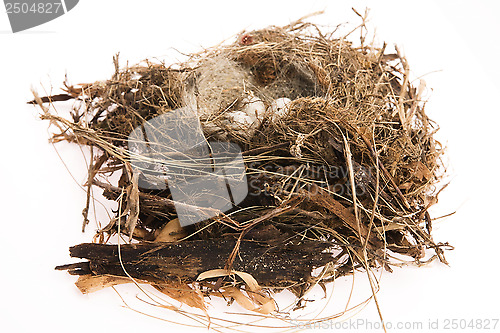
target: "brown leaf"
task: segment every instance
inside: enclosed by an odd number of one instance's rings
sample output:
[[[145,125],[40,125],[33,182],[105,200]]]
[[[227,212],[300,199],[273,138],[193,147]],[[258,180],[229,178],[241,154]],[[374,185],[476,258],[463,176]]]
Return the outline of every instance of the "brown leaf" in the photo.
[[[187,236],[187,232],[180,225],[178,218],[177,218],[170,221],[161,229],[156,234],[155,242],[174,242]]]
[[[75,284],[82,293],[85,294],[92,293],[111,286],[128,283],[132,283],[132,280],[129,278],[110,275],[99,275],[95,276],[91,275],[81,275]]]
[[[407,182],[399,185],[399,189],[403,190],[407,190],[411,188],[413,185],[413,183],[411,182]]]
[[[225,287],[222,293],[225,297],[232,298],[241,306],[247,310],[257,312],[263,314],[268,314],[276,310],[276,306],[274,301],[270,298],[261,294],[251,292],[248,294],[252,296],[245,295],[241,290],[235,287]]]
[[[432,179],[432,173],[427,167],[427,166],[420,161],[416,161],[418,162],[412,162],[407,166],[411,169],[414,176],[415,177],[421,181],[428,180]]]
[[[308,197],[315,203],[324,207],[337,216],[354,232],[358,233],[358,225],[355,217],[348,208],[344,206],[325,191],[318,187],[315,193],[308,193]],[[377,248],[381,247],[382,242],[376,237],[375,233],[370,233],[370,237],[369,241],[373,246]],[[365,238],[368,234],[368,227],[360,223],[359,226],[359,232],[361,233],[361,237]]]
[[[202,273],[197,277],[197,281],[199,281],[210,278],[216,277],[227,276],[235,274],[242,278],[251,291],[256,291],[260,290],[258,283],[252,275],[247,273],[233,270],[229,271],[224,269],[215,269],[207,271]]]
[[[129,236],[131,240],[135,228],[137,224],[140,210],[139,207],[139,196],[138,181],[139,173],[135,171],[132,175],[131,183],[127,189],[127,206],[126,211],[129,211],[129,216],[126,222],[125,226],[129,233]]]
[[[155,288],[161,292],[175,300],[192,307],[200,309],[206,312],[206,308],[203,296],[200,291],[189,286],[188,284],[180,282],[170,282],[166,284],[156,285],[155,284]]]

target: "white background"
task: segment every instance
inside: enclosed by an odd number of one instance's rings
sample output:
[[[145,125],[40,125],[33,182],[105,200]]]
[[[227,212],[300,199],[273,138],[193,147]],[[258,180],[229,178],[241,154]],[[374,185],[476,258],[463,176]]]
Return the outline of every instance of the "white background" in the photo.
[[[123,64],[127,60],[132,64],[148,57],[175,60],[179,55],[173,49],[186,53],[198,51],[231,37],[242,30],[285,24],[309,13],[324,9],[326,13],[311,20],[333,26],[348,21],[354,24],[359,22],[350,7],[363,11],[366,6],[370,7],[371,26],[376,27],[377,41],[400,45],[409,61],[413,77],[425,76],[429,89],[427,113],[442,126],[438,136],[447,147],[451,185],[442,193],[439,205],[432,211],[435,217],[457,210],[456,215],[435,222],[435,240],[453,244],[457,248],[446,255],[451,267],[436,263],[428,267],[395,269],[393,274],[383,273],[378,297],[385,320],[389,322],[423,322],[424,332],[430,320],[438,322],[442,330],[445,319],[473,319],[500,318],[498,273],[499,197],[498,140],[500,119],[499,94],[500,26],[498,18],[499,5],[493,1],[413,1],[409,2],[389,1],[252,1],[245,2],[189,1],[110,1],[82,0],[72,11],[56,20],[22,33],[11,34],[6,13],[0,13],[0,144],[2,156],[0,166],[0,329],[4,332],[131,332],[188,328],[153,319],[124,308],[118,296],[110,289],[82,296],[73,284],[76,278],[53,270],[54,266],[69,262],[68,246],[91,240],[96,224],[91,224],[84,235],[80,232],[85,195],[78,185],[84,183],[85,173],[78,147],[62,144],[57,147],[75,178],[75,182],[48,141],[47,124],[37,119],[38,110],[24,103],[31,98],[30,87],[35,87],[42,94],[52,86],[57,94],[66,73],[72,83],[87,82],[109,78],[113,71],[112,56],[118,51]],[[378,320],[375,308],[371,302],[355,319]],[[334,287],[341,291],[350,287],[348,280],[342,280]],[[357,279],[366,285],[359,292],[369,295],[363,273]],[[132,298],[138,291],[124,288],[122,292]],[[330,312],[338,308],[333,298]],[[170,313],[164,309],[163,316],[169,319]]]

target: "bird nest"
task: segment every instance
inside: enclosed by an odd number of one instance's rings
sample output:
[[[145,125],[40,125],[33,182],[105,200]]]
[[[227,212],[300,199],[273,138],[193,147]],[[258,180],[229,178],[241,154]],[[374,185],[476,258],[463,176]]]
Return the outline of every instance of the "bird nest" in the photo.
[[[41,117],[55,126],[52,142],[66,141],[90,147],[92,158],[88,171],[88,200],[84,213],[86,225],[93,186],[102,189],[104,197],[119,204],[108,225],[98,230],[92,242],[73,246],[70,255],[87,261],[57,267],[79,276],[77,286],[85,293],[116,284],[134,281],[149,284],[183,303],[206,311],[207,296],[213,295],[236,301],[246,309],[263,314],[275,313],[278,309],[272,294],[287,289],[296,295],[296,307],[304,306],[303,297],[313,286],[322,285],[355,271],[379,268],[391,271],[391,266],[410,261],[420,265],[436,259],[446,263],[443,253],[444,244],[434,242],[429,207],[437,202],[437,184],[444,171],[440,158],[444,151],[434,137],[437,127],[424,113],[423,86],[415,87],[410,83],[408,62],[399,54],[386,52],[386,46],[354,45],[345,37],[338,38],[303,20],[284,26],[241,33],[233,43],[219,46],[191,56],[186,62],[172,65],[147,62],[121,69],[115,56],[115,73],[110,80],[75,86],[65,84],[65,93],[41,98],[35,94],[35,101],[43,110]],[[188,137],[199,126],[208,147],[229,143],[237,148],[244,167],[245,195],[228,209],[198,205],[199,197],[210,196],[209,189],[178,200],[166,177],[160,178],[154,168],[138,167],[137,159],[144,151],[130,149],[131,133],[159,118],[163,135],[183,126]],[[49,110],[46,104],[70,99],[80,102],[66,119]],[[179,211],[183,208],[207,212],[207,218],[189,224],[181,223]],[[191,110],[192,116],[168,122],[169,116],[180,110]],[[170,168],[185,169],[185,160],[170,158]],[[191,148],[180,143],[176,151]]]

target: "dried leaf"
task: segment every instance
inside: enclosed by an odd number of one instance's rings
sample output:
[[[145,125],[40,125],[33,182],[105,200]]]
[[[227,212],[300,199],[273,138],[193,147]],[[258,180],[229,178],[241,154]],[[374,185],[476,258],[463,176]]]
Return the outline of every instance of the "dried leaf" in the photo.
[[[420,181],[424,181],[432,179],[433,175],[433,174],[425,164],[420,161],[416,161],[410,163],[405,166],[412,174],[412,175]]]
[[[417,178],[422,181],[425,180],[430,180],[432,177],[432,172],[427,168],[428,167],[421,162],[419,160],[416,164],[416,168],[414,173]]]
[[[128,283],[132,283],[132,280],[129,278],[110,275],[99,275],[95,276],[91,275],[81,275],[75,284],[82,293],[85,294],[92,293],[111,286]]]
[[[187,236],[187,233],[184,228],[181,227],[178,218],[169,221],[161,230],[159,230],[157,235],[154,242],[174,242]]]
[[[363,238],[367,236],[368,232],[368,228],[363,224],[358,225],[356,221],[356,217],[344,206],[325,191],[317,187],[317,190],[314,194],[310,192],[308,193],[308,197],[314,202],[326,208],[331,212],[337,216],[351,229],[357,233],[359,227],[361,234]],[[370,233],[370,243],[377,248],[381,246],[381,242],[374,233]]]
[[[399,189],[403,190],[407,190],[411,188],[414,184],[411,182],[407,182],[399,185]]]
[[[392,222],[388,224],[383,226],[374,227],[377,231],[381,233],[392,230],[404,230],[407,226],[403,224],[396,223],[392,223]]]
[[[131,184],[128,189],[127,209],[129,212],[129,216],[126,223],[126,228],[129,232],[129,236],[131,240],[136,224],[137,224],[140,210],[139,209],[139,196],[138,181],[139,173],[134,171],[132,178]]]
[[[247,296],[239,289],[235,287],[227,287],[221,292],[225,297],[232,298],[241,306],[247,310],[257,312],[263,314],[268,314],[276,310],[276,306],[274,302],[271,298],[264,296],[260,294],[249,293],[253,295],[252,297]]]
[[[202,273],[197,277],[197,281],[199,281],[210,278],[225,276],[229,276],[235,274],[239,276],[244,281],[251,291],[256,291],[260,289],[257,281],[253,277],[253,276],[247,273],[233,270],[229,271],[224,269],[215,269],[207,271]]]
[[[203,296],[200,291],[189,286],[188,284],[180,282],[170,282],[167,284],[155,285],[155,288],[173,299],[178,301],[189,306],[200,309],[206,312],[206,308]]]

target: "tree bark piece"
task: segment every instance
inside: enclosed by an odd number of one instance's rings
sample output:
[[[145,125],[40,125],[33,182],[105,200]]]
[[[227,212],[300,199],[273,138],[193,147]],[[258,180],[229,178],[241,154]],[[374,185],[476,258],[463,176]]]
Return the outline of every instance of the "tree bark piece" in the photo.
[[[80,244],[70,248],[71,257],[86,258],[88,262],[59,266],[55,269],[67,269],[71,274],[80,275],[90,274],[97,275],[105,275],[126,276],[123,267],[130,276],[153,283],[158,283],[181,280],[188,282],[194,282],[200,273],[210,270],[223,268],[236,243],[235,239],[218,239],[186,241],[178,243],[152,243],[124,244],[120,246],[121,257],[123,268],[120,262],[117,245],[112,245],[89,243]],[[314,268],[323,266],[333,260],[333,254],[322,252],[328,248],[329,244],[316,241],[293,241],[271,245],[265,242],[243,240],[240,245],[239,252],[233,263],[233,269],[251,274],[262,286],[281,286],[308,281]]]

